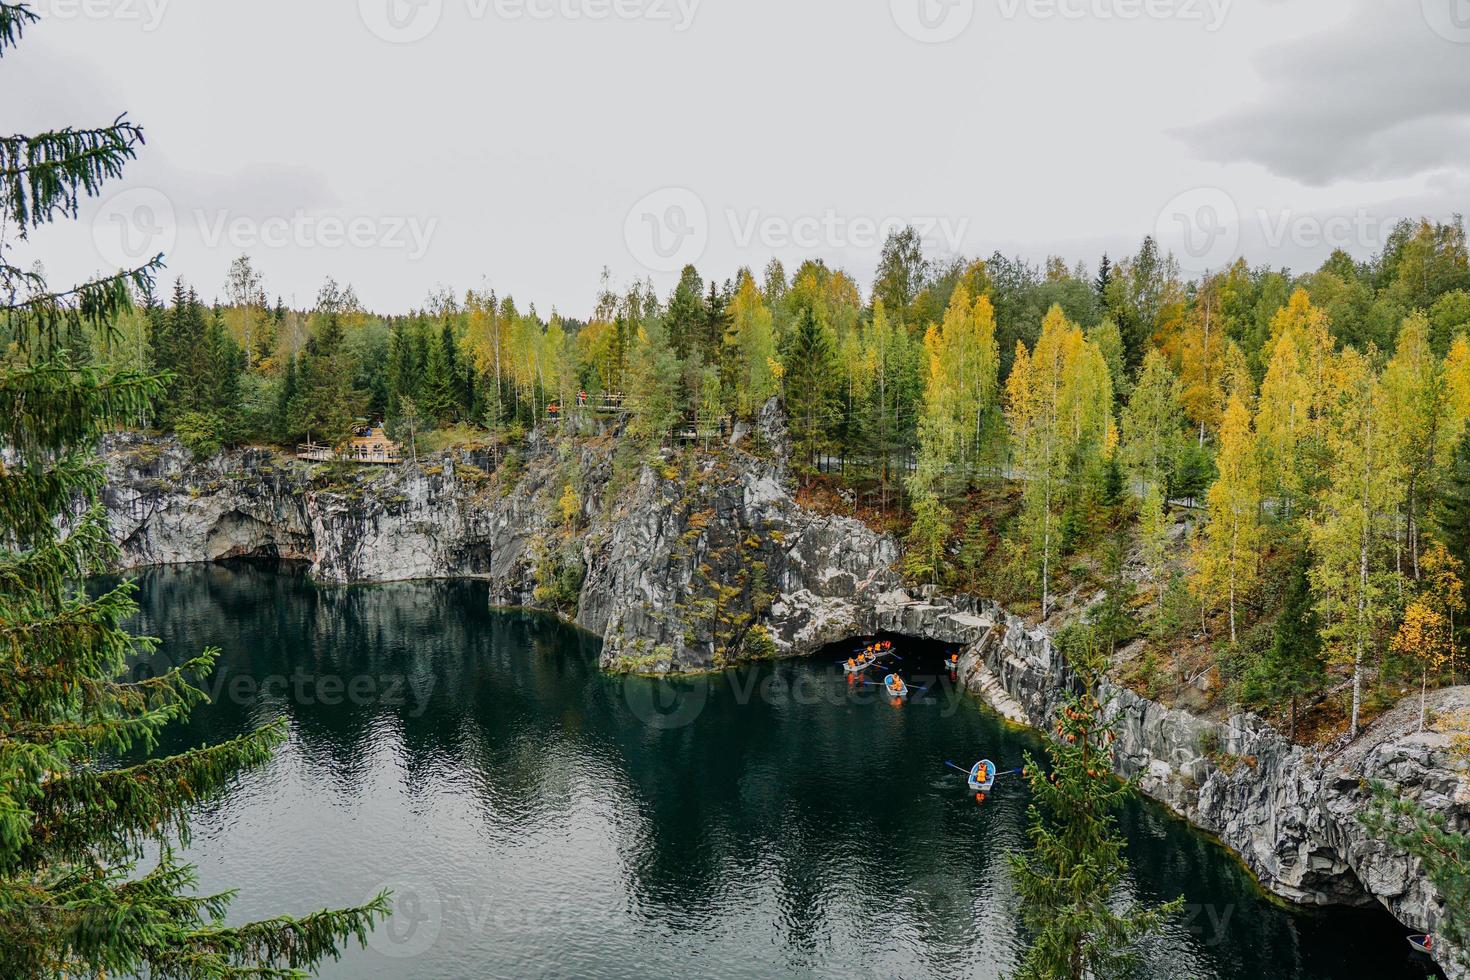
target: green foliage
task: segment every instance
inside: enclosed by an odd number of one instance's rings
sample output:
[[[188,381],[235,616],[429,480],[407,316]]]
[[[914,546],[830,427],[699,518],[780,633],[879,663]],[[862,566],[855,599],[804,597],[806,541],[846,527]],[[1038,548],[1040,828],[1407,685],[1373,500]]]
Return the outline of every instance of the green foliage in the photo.
[[[1104,661],[1086,630],[1070,632],[1066,651],[1083,689],[1070,695],[1058,714],[1054,739],[1048,739],[1049,773],[1028,753],[1024,772],[1032,793],[1029,817],[1030,850],[1010,858],[1030,944],[1016,976],[1022,980],[1050,980],[1123,975],[1136,961],[1136,945],[1182,909],[1183,898],[1152,908],[1136,903],[1120,910],[1119,895],[1125,872],[1124,839],[1116,828],[1115,810],[1137,787],[1113,777],[1112,729],[1104,721],[1106,706],[1091,693],[1100,677]]]
[[[181,414],[175,421],[175,430],[180,440],[196,459],[204,459],[217,454],[224,444],[223,424],[219,417],[213,414],[195,411],[189,411]]]
[[[814,465],[818,454],[828,447],[829,416],[834,404],[833,383],[836,375],[833,342],[829,328],[820,318],[816,308],[808,306],[799,311],[795,330],[785,351],[784,397],[790,419],[796,457],[804,466]]]
[[[904,557],[905,572],[913,580],[937,585],[940,573],[944,566],[944,552],[952,527],[952,516],[931,490],[918,493],[913,502],[914,517],[908,538],[908,548]]]
[[[1433,884],[1441,898],[1443,914],[1436,927],[1436,939],[1449,941],[1456,948],[1459,964],[1470,969],[1470,836],[1450,829],[1443,814],[1430,813],[1414,800],[1397,796],[1386,785],[1374,784],[1372,806],[1360,814],[1359,819],[1373,836],[1417,859],[1422,872]]]
[[[575,615],[586,570],[576,538],[566,538],[555,542],[541,542],[536,549],[534,600],[540,605],[567,616]]]
[[[8,450],[0,478],[0,650],[0,974],[8,978],[137,975],[185,978],[300,975],[366,932],[386,910],[386,895],[359,908],[231,926],[222,924],[232,893],[199,895],[193,868],[178,861],[172,846],[189,842],[189,814],[229,789],[240,770],[263,764],[286,733],[281,721],[232,741],[126,765],[117,761],[130,753],[150,754],[163,727],[181,721],[204,696],[198,684],[213,668],[213,650],[153,676],[127,676],[130,658],[155,650],[155,641],[131,634],[123,625],[136,611],[126,584],[90,598],[77,583],[104,569],[117,552],[98,496],[105,474],[94,447],[104,431],[139,420],[152,402],[175,390],[198,413],[210,397],[194,373],[204,363],[229,372],[235,356],[191,298],[174,305],[167,327],[195,332],[208,342],[204,349],[178,352],[185,373],[166,377],[87,363],[85,349],[68,345],[80,327],[101,328],[129,305],[131,288],[150,290],[154,264],[52,293],[39,273],[16,270],[0,237],[0,318],[15,345],[0,369],[0,441]],[[0,213],[21,231],[76,211],[79,198],[94,195],[130,158],[142,132],[121,120],[109,128],[0,139]],[[25,8],[0,3],[0,53],[15,42],[31,16]],[[213,426],[190,417],[191,432]]]
[[[1270,645],[1261,657],[1247,663],[1242,684],[1242,697],[1250,705],[1275,709],[1289,705],[1290,735],[1295,738],[1300,701],[1321,689],[1326,679],[1326,666],[1320,634],[1320,626],[1309,582],[1309,557],[1303,553],[1293,562],[1283,601],[1272,631]]]

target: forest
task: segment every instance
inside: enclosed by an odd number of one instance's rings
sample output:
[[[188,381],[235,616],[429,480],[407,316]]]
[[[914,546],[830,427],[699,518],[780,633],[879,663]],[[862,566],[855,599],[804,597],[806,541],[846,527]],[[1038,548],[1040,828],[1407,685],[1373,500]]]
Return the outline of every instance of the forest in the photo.
[[[245,443],[337,443],[363,423],[380,421],[415,454],[461,444],[513,449],[535,427],[550,431],[582,405],[618,408],[628,453],[699,452],[778,395],[787,415],[805,502],[850,512],[907,540],[904,573],[916,583],[977,592],[1047,620],[1103,596],[1086,614],[1089,638],[1113,656],[1119,677],[1158,698],[1254,707],[1304,734],[1353,731],[1402,695],[1453,680],[1465,668],[1465,563],[1470,560],[1470,278],[1463,221],[1400,223],[1381,254],[1361,262],[1340,251],[1308,275],[1244,262],[1192,281],[1148,238],[1135,254],[1087,266],[1006,258],[931,260],[912,229],[888,237],[871,288],[815,259],[788,273],[778,260],[719,282],[688,266],[665,298],[647,281],[616,289],[605,271],[596,307],[585,320],[540,312],[489,290],[439,291],[406,316],[365,311],[351,287],[327,280],[310,310],[286,309],[245,255],[231,264],[220,300],[207,302],[181,281],[166,298],[142,294],[91,354],[171,378],[139,425],[173,431],[198,455]]]

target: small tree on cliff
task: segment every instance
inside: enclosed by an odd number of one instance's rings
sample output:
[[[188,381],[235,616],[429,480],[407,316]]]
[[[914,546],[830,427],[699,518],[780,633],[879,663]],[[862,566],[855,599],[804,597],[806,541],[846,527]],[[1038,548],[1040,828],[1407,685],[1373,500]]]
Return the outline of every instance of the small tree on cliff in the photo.
[[[1448,940],[1460,965],[1470,969],[1470,835],[1450,830],[1443,814],[1431,814],[1415,801],[1400,797],[1385,785],[1375,783],[1372,806],[1358,817],[1366,828],[1378,838],[1416,858],[1420,863],[1422,872],[1433,884],[1441,897],[1442,916],[1436,925],[1435,940]]]
[[[1152,909],[1138,904],[1122,912],[1116,910],[1116,894],[1126,867],[1124,840],[1115,825],[1114,811],[1136,787],[1113,776],[1112,730],[1103,720],[1105,707],[1094,694],[1104,661],[1088,629],[1075,627],[1060,637],[1083,690],[1069,695],[1058,716],[1054,738],[1047,741],[1050,771],[1046,773],[1028,752],[1024,772],[1034,796],[1029,812],[1031,850],[1011,858],[1023,920],[1033,937],[1017,976],[1018,980],[1073,980],[1114,975],[1126,970],[1135,958],[1134,948],[1140,939],[1156,930],[1182,907],[1183,898]]]
[[[222,924],[231,894],[198,895],[193,867],[178,862],[169,844],[187,840],[190,809],[221,794],[241,769],[263,763],[286,732],[280,722],[226,743],[124,766],[115,760],[153,748],[161,728],[184,717],[205,695],[192,683],[210,670],[211,653],[154,677],[125,679],[127,661],[155,644],[122,628],[135,609],[125,585],[91,599],[77,583],[104,568],[115,550],[98,496],[104,475],[95,442],[104,431],[137,418],[163,387],[160,378],[93,366],[76,353],[130,303],[131,288],[148,288],[160,259],[65,290],[50,290],[41,275],[16,268],[0,235],[0,327],[10,348],[0,369],[0,533],[0,975],[9,978],[141,975],[175,978],[289,976],[337,953],[349,937],[361,939],[386,906],[383,895],[365,907],[233,926]],[[119,174],[142,140],[142,131],[121,119],[104,128],[0,137],[0,223],[19,234],[76,211],[79,201]],[[38,18],[24,5],[0,3],[0,56]],[[136,866],[149,851],[156,856],[146,872]]]

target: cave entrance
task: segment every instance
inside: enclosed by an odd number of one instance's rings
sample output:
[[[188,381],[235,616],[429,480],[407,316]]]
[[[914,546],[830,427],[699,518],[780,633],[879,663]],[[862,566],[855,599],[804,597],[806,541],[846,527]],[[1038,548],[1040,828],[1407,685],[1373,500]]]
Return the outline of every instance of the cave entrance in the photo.
[[[857,635],[823,646],[814,656],[835,663],[855,655],[871,644],[888,641],[899,658],[891,665],[899,667],[906,677],[923,675],[938,676],[947,672],[946,660],[951,654],[962,652],[962,645],[896,633],[881,632],[867,635]]]

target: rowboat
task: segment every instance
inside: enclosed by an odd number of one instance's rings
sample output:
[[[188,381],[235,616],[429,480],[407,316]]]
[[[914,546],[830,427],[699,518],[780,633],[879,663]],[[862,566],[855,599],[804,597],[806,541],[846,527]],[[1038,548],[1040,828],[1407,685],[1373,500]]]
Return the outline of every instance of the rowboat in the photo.
[[[1411,935],[1407,937],[1410,945],[1416,951],[1433,957],[1432,940],[1432,935],[1424,935]]]
[[[877,657],[865,660],[857,660],[850,664],[843,662],[842,666],[846,674],[860,674],[877,662]]]
[[[989,760],[981,760],[970,769],[968,775],[968,785],[971,792],[980,793],[988,793],[994,785],[997,773],[994,763]]]
[[[911,692],[910,687],[901,680],[897,674],[890,674],[884,681],[884,686],[889,696],[898,699],[904,698],[908,697]]]

